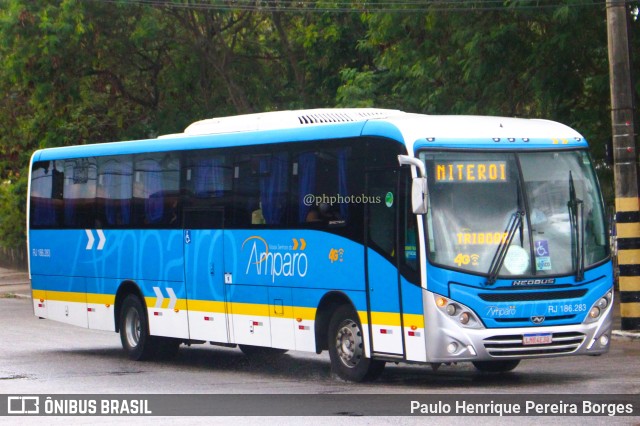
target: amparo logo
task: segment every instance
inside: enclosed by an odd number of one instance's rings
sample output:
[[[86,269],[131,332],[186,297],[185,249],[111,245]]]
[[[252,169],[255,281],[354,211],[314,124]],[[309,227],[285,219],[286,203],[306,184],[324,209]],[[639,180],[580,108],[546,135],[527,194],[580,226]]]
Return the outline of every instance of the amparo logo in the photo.
[[[254,274],[262,276],[270,276],[273,283],[276,277],[298,277],[302,278],[306,276],[308,269],[308,259],[306,255],[303,251],[306,246],[305,239],[293,239],[293,245],[270,244],[263,238],[259,236],[251,236],[244,241],[242,245],[242,251],[246,245],[250,246],[250,251],[245,274],[249,275]]]

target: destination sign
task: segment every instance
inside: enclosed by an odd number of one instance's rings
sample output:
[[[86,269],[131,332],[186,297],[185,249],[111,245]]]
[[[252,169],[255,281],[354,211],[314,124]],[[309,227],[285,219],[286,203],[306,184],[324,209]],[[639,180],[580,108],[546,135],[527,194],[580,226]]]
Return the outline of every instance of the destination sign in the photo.
[[[435,177],[436,183],[455,183],[459,182],[478,183],[495,183],[508,182],[506,161],[458,161],[456,162],[443,162],[435,163]]]

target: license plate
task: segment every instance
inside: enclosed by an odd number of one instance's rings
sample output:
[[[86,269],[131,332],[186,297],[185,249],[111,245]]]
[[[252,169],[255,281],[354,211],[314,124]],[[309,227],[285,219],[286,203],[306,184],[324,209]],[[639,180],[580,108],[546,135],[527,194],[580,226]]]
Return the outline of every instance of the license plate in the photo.
[[[528,334],[523,336],[523,345],[533,345],[552,344],[552,333],[546,333],[544,334]]]

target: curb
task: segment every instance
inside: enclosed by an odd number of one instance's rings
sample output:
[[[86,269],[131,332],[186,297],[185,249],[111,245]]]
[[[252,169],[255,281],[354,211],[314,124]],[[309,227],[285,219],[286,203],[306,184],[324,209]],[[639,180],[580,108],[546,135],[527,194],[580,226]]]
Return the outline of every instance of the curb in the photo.
[[[640,340],[640,332],[632,331],[613,330],[612,332],[612,336],[628,340]]]

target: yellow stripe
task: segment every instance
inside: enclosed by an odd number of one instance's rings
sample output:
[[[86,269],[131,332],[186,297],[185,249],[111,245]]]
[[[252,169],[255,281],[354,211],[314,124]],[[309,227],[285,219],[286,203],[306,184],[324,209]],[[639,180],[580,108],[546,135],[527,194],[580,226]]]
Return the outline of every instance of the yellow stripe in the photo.
[[[32,295],[33,299],[41,299],[45,300],[46,298],[46,292],[43,290],[32,290]]]
[[[187,304],[185,299],[177,299],[176,303],[173,309],[179,311],[187,309]],[[158,298],[155,297],[145,297],[145,301],[147,308],[152,309],[159,309],[154,307]],[[171,301],[167,298],[164,299],[161,308],[163,309],[167,309]]]
[[[90,293],[88,294],[87,295],[87,304],[91,304],[114,305],[115,301],[115,295],[98,294],[94,294]]]
[[[303,320],[310,320],[315,321],[316,313],[316,308],[312,308],[300,307],[293,306],[293,317],[297,319],[297,318],[301,318]]]
[[[618,238],[635,238],[640,237],[640,223],[636,222],[631,223],[616,223],[617,235]]]
[[[625,276],[619,276],[619,285],[620,291],[640,291],[640,276],[635,276],[631,277]]]
[[[188,304],[189,311],[207,312],[214,313],[225,313],[225,302],[217,301],[192,300],[189,299]]]
[[[638,211],[640,207],[639,201],[638,197],[624,197],[620,198],[615,198],[615,207],[617,212]]]
[[[634,302],[630,303],[620,303],[620,311],[621,317],[626,318],[631,318],[640,317],[640,302]]]
[[[400,317],[399,313],[379,312],[371,312],[372,323],[376,325],[399,326],[401,325]]]
[[[406,327],[410,327],[414,326],[418,328],[424,328],[424,315],[410,314],[404,314],[404,326]]]
[[[85,293],[32,290],[33,299],[38,299],[108,305],[113,305],[115,301],[115,295]],[[230,304],[230,313],[238,315],[251,315],[268,317],[278,315],[270,315],[270,305],[266,304],[232,303]],[[225,302],[215,301],[193,300],[188,301],[190,311],[221,313],[225,313]],[[300,318],[304,320],[315,320],[317,308],[284,306],[281,317],[295,319]],[[372,321],[374,325],[400,326],[400,317],[399,313],[379,312],[372,312]],[[424,315],[404,314],[405,327],[415,326],[419,328],[424,328]],[[178,298],[174,309],[183,310],[187,309],[187,300]],[[157,297],[145,297],[147,307],[153,309],[157,301]],[[367,311],[359,311],[358,314],[363,325],[368,324]],[[162,308],[167,308],[171,300],[165,299]]]
[[[618,263],[622,265],[631,265],[640,264],[640,249],[634,249],[630,250],[618,250]]]
[[[82,303],[86,303],[86,293],[68,292],[51,291],[47,290],[46,293],[46,300],[57,301],[77,302]]]
[[[372,312],[371,315],[373,325],[396,326],[401,326],[400,316],[398,313],[380,312]],[[404,314],[404,326],[409,327],[414,326],[418,328],[424,328],[424,316],[415,314]],[[359,312],[362,324],[367,324],[367,318],[366,313]]]
[[[269,305],[261,304],[256,304],[242,303],[230,302],[230,313],[238,315],[253,315],[269,317]]]

